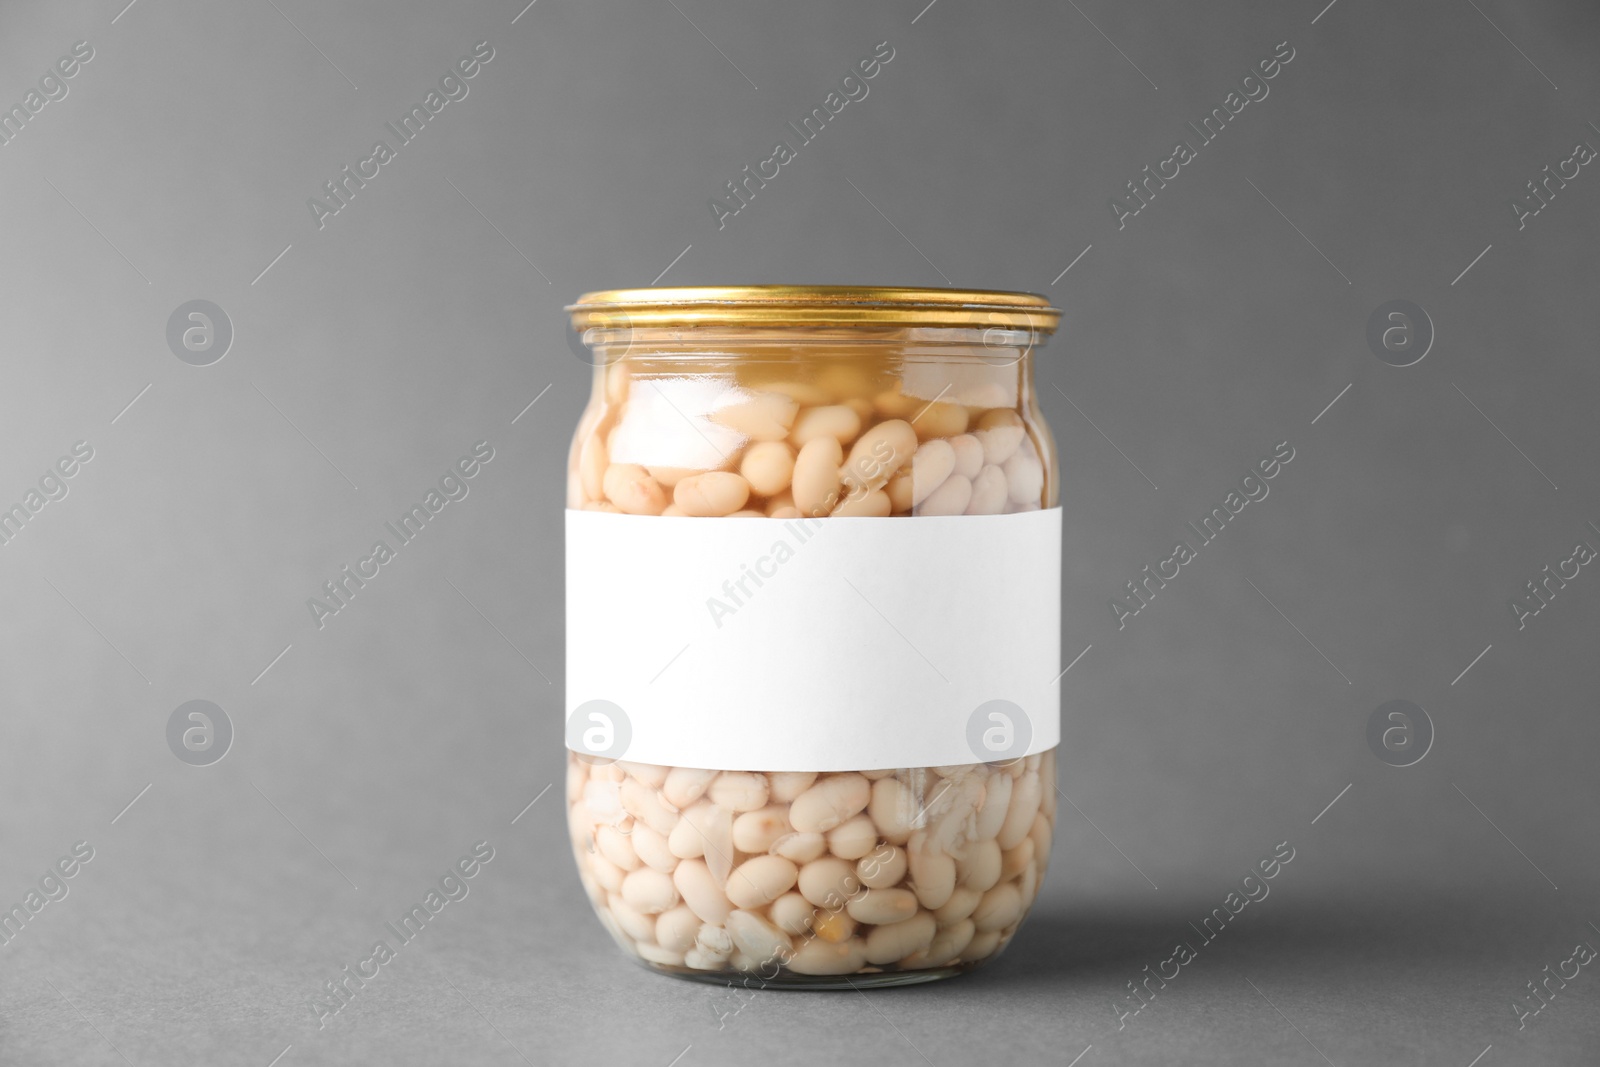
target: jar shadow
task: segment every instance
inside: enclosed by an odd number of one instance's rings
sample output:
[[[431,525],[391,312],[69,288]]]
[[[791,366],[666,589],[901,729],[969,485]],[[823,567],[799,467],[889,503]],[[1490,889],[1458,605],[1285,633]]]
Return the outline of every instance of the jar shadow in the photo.
[[[1171,958],[1179,942],[1188,945],[1203,968],[1209,961],[1228,969],[1292,957],[1307,966],[1409,964],[1419,958],[1481,961],[1483,945],[1463,936],[1472,931],[1504,930],[1504,916],[1478,902],[1440,894],[1432,899],[1415,896],[1402,905],[1393,898],[1328,898],[1305,901],[1264,901],[1241,912],[1219,930],[1215,922],[1199,931],[1215,902],[1197,898],[1173,904],[1138,908],[1123,904],[1076,906],[1041,899],[1005,952],[992,965],[962,980],[1000,988],[1037,987],[1040,983],[1120,989],[1127,981]]]

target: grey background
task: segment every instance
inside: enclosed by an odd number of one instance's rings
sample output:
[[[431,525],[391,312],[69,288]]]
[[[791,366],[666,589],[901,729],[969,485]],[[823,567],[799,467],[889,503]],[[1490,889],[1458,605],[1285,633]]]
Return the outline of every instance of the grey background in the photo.
[[[116,0],[0,7],[0,102],[10,107],[78,39],[96,55],[0,155],[4,376],[0,396],[0,497],[8,507],[80,438],[95,457],[0,553],[0,899],[15,902],[78,839],[96,856],[0,955],[0,1061],[10,1064],[631,1063],[1069,1063],[1584,1063],[1600,1053],[1600,976],[1587,969],[1519,1033],[1511,1002],[1600,923],[1596,773],[1597,583],[1589,568],[1519,633],[1506,601],[1600,521],[1596,470],[1596,186],[1591,165],[1519,232],[1508,199],[1581,140],[1600,145],[1593,4],[1464,0],[1181,4],[737,4],[716,0],[420,4]],[[625,963],[591,915],[571,866],[558,788],[526,808],[560,774],[561,510],[566,445],[590,382],[565,345],[561,305],[588,288],[651,284],[810,282],[998,287],[1047,292],[1068,316],[1037,372],[1065,471],[1064,661],[1091,647],[1064,678],[1063,804],[1050,876],[1029,926],[1001,963],[961,980],[882,994],[734,995],[655,977]],[[480,438],[497,450],[470,490],[320,632],[304,603]],[[304,1005],[478,839],[497,850],[471,889],[324,1030]],[[1201,558],[1120,632],[1106,602],[1283,439],[1297,457]],[[896,58],[801,156],[720,232],[706,202],[884,39]],[[305,203],[482,39],[496,51],[469,89],[319,231]],[[1111,1004],[1281,840],[1298,850],[1271,890],[1121,1031]],[[1106,203],[1285,39],[1297,57],[1120,233]],[[1424,306],[1439,335],[1426,360],[1397,370],[1365,348],[1368,312],[1396,297]],[[1395,697],[1426,708],[1438,737],[1422,763],[1397,770],[1366,748],[1367,715]],[[191,698],[219,703],[236,731],[221,763],[188,767],[166,748],[167,717]],[[224,360],[193,368],[166,348],[168,314],[197,297],[224,307],[236,334]]]

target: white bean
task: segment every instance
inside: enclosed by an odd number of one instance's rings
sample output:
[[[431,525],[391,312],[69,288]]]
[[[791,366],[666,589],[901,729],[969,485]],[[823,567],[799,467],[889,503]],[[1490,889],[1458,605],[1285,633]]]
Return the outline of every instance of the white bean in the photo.
[[[687,477],[678,483],[673,492],[673,503],[684,515],[707,517],[727,516],[743,508],[750,495],[750,485],[739,475],[731,472],[714,471]]]
[[[846,907],[847,914],[858,922],[874,925],[885,925],[902,921],[915,915],[918,910],[918,897],[908,890],[897,888],[880,890],[869,890],[852,899]]]
[[[911,511],[914,505],[913,498],[913,483],[911,471],[903,468],[888,481],[884,491],[890,500],[892,514],[901,514]]]
[[[1004,472],[1000,467],[993,465],[986,465],[973,482],[971,498],[965,513],[969,515],[984,515],[999,514],[1007,503],[1009,488]]]
[[[608,909],[620,928],[634,941],[649,942],[653,940],[655,932],[655,918],[645,914],[631,904],[622,895],[614,894],[608,900]]]
[[[1043,465],[1027,451],[1018,450],[1002,465],[1008,484],[1008,499],[1015,504],[1040,504],[1044,483]]]
[[[792,832],[787,816],[787,806],[778,804],[743,813],[734,819],[732,827],[732,842],[739,851],[752,854],[769,852],[775,843]]]
[[[783,857],[772,855],[759,855],[748,860],[732,870],[726,886],[726,896],[737,908],[752,909],[767,905],[790,890],[795,884],[798,873],[796,865]]]
[[[968,918],[976,908],[982,897],[982,892],[966,886],[958,886],[945,904],[934,912],[936,920],[944,927]]]
[[[708,795],[712,801],[720,806],[736,812],[748,812],[756,810],[766,805],[768,796],[768,784],[764,775],[748,772],[724,772],[709,786]]]
[[[1002,850],[1014,848],[1025,838],[1031,829],[1042,800],[1040,779],[1037,772],[1028,772],[1021,777],[1015,785],[1006,818],[996,838]]]
[[[688,809],[667,839],[668,850],[676,857],[682,859],[701,857],[705,852],[705,833],[700,829],[698,821],[712,806],[707,802],[703,802]]]
[[[956,885],[956,865],[954,859],[933,845],[926,830],[912,833],[907,849],[910,878],[918,900],[931,911],[947,902]]]
[[[798,891],[813,905],[835,911],[842,907],[849,898],[860,892],[861,888],[853,864],[839,858],[830,856],[814,860],[801,867],[797,879]]]
[[[603,478],[608,465],[608,457],[606,449],[601,439],[597,434],[586,438],[581,446],[578,465],[580,481],[585,495],[591,501],[600,500],[604,495]]]
[[[999,832],[1006,818],[1013,787],[1013,779],[1006,775],[997,774],[989,776],[985,784],[985,797],[979,810],[973,834],[975,839],[993,839]]]
[[[870,782],[860,774],[848,773],[831,775],[823,779],[795,799],[790,808],[790,822],[800,832],[824,832],[832,829],[865,809],[870,798]]]
[[[635,949],[640,957],[648,962],[665,966],[678,966],[684,964],[685,953],[670,950],[658,945],[642,942],[636,945]]]
[[[667,804],[658,792],[632,778],[627,778],[620,784],[619,797],[622,808],[660,833],[669,834],[680,820],[680,813]]]
[[[696,945],[703,950],[724,960],[736,950],[733,941],[726,929],[719,923],[703,923],[696,936]]]
[[[923,952],[915,954],[898,962],[901,967],[907,969],[922,969],[946,965],[962,955],[974,936],[975,924],[969,919],[964,918],[939,930],[929,947]]]
[[[970,480],[976,477],[984,463],[984,450],[981,442],[971,434],[963,434],[949,439],[956,460],[954,472]]]
[[[1003,853],[1000,874],[1000,880],[1010,880],[1016,878],[1028,869],[1032,869],[1034,858],[1034,845],[1031,837],[1025,836],[1019,845]]]
[[[672,876],[672,881],[685,904],[705,923],[724,924],[732,907],[721,887],[713,877],[704,861],[697,859],[687,859],[679,863]]]
[[[908,870],[908,860],[906,852],[897,846],[885,845],[858,859],[856,868],[857,874],[862,884],[874,889],[885,889],[893,887],[903,880]]]
[[[770,912],[772,920],[779,928],[792,935],[801,936],[808,933],[812,918],[816,913],[816,909],[798,892],[788,892],[773,901]]]
[[[840,908],[836,910],[818,909],[812,920],[812,928],[818,938],[828,943],[841,944],[851,939],[856,932],[857,923]]]
[[[711,954],[697,947],[686,952],[684,956],[684,965],[694,970],[715,971],[723,969],[727,962],[726,958]]]
[[[1031,862],[1022,872],[1016,882],[1019,892],[1022,912],[1033,904],[1039,887],[1039,869]]]
[[[675,767],[670,770],[661,788],[662,794],[667,801],[681,810],[686,809],[703,795],[711,783],[718,775],[720,771]]]
[[[812,440],[801,448],[795,461],[792,488],[795,505],[804,516],[821,518],[831,512],[841,498],[840,466],[843,462],[843,451],[839,442],[831,437],[820,437]]]
[[[978,931],[983,932],[1000,931],[1012,925],[1021,917],[1022,903],[1020,894],[1016,886],[1011,883],[1002,883],[985,893],[972,917]]]
[[[848,405],[828,405],[803,409],[795,420],[788,440],[798,448],[819,437],[831,437],[843,445],[854,441],[861,431],[861,417]]]
[[[891,777],[873,782],[868,812],[885,840],[895,845],[904,845],[909,838],[912,821],[918,813],[918,808],[909,789],[902,783]]]
[[[684,812],[680,820],[667,836],[668,849],[681,859],[695,858],[705,856],[707,852],[707,842],[718,836],[715,831],[718,824],[725,819],[729,822],[731,836],[731,813],[703,798]]]
[[[654,480],[666,490],[674,489],[678,482],[689,476],[703,472],[698,468],[690,468],[646,465],[646,468]]]
[[[682,904],[660,914],[655,922],[654,939],[663,949],[683,954],[694,947],[701,922],[691,909]]]
[[[1041,812],[1035,819],[1029,835],[1035,846],[1035,863],[1042,872],[1048,863],[1053,844],[1052,833],[1052,827],[1045,814]]]
[[[654,915],[674,907],[680,901],[680,895],[671,877],[659,871],[646,867],[642,867],[629,873],[623,880],[621,894],[623,899],[643,914]]]
[[[970,418],[965,406],[945,401],[933,401],[918,409],[912,415],[912,424],[921,439],[943,438],[959,434],[966,430]]]
[[[1057,771],[1054,751],[1043,754],[1048,757],[1041,763],[1039,769],[1042,795],[1041,812],[1052,820],[1055,816],[1059,794],[1057,787]]]
[[[587,828],[597,825],[619,825],[632,819],[622,808],[620,801],[620,784],[591,780],[584,784],[581,798],[572,809],[573,818]]]
[[[763,441],[750,446],[746,451],[741,461],[739,472],[756,494],[770,497],[786,489],[791,483],[794,465],[794,453],[790,446],[780,441]]]
[[[823,976],[848,974],[861,970],[866,962],[866,951],[864,943],[859,939],[852,938],[841,943],[830,943],[819,938],[805,941],[789,959],[786,965],[789,970],[798,974]]]
[[[1008,409],[996,409],[979,416],[975,435],[984,448],[985,463],[997,466],[1005,462],[1018,448],[1025,434],[1025,428],[1021,418],[1015,411]]]
[[[670,873],[676,866],[678,859],[671,851],[666,837],[642,823],[636,823],[630,836],[630,842],[638,858],[647,865],[659,871]]]
[[[595,833],[596,845],[602,855],[623,870],[631,872],[639,867],[641,863],[628,837],[611,826],[600,826]]]
[[[881,488],[897,470],[909,460],[917,448],[917,434],[910,424],[899,419],[878,423],[865,432],[853,445],[841,472],[845,483],[855,489],[875,490]]]
[[[628,775],[649,788],[659,790],[664,784],[670,769],[664,766],[619,760],[614,764],[623,770]]]
[[[770,798],[773,802],[786,804],[791,802],[813,784],[818,776],[812,772],[774,772],[767,775],[770,791]]]
[[[868,934],[866,942],[866,962],[880,965],[894,962],[919,952],[925,951],[930,947],[937,932],[937,924],[933,916],[925,911],[901,921],[877,926]]]
[[[878,830],[872,819],[863,813],[849,819],[827,833],[829,849],[834,855],[847,860],[858,860],[871,852],[878,841]]]
[[[790,833],[774,842],[770,849],[773,854],[779,855],[798,863],[804,864],[821,857],[827,850],[826,838],[821,833]]]
[[[623,512],[628,514],[652,516],[660,514],[667,504],[666,494],[660,485],[656,483],[642,466],[630,464],[616,464],[607,468],[602,480],[602,487],[606,498]]]
[[[613,893],[620,892],[626,873],[622,869],[600,855],[596,854],[589,856],[589,864],[591,872],[596,882],[606,890]]]
[[[917,509],[917,514],[925,516],[954,515],[964,514],[971,500],[973,489],[972,483],[967,477],[954,473],[928,496]]]
[[[923,503],[954,471],[956,460],[955,450],[946,440],[925,440],[917,449],[912,459],[911,496],[913,506]]]
[[[994,954],[1000,945],[1001,934],[999,930],[976,932],[960,955],[963,960],[974,961],[986,958]]]
[[[888,493],[880,489],[864,493],[854,492],[846,497],[829,515],[835,518],[866,517],[880,518],[889,516],[894,509]]]
[[[791,937],[754,912],[739,910],[731,913],[725,924],[736,946],[752,959],[754,966],[743,969],[752,970],[761,965],[788,956],[793,950]]]
[[[1001,881],[1003,866],[1003,851],[993,839],[970,841],[958,866],[961,885],[981,893],[987,892]]]

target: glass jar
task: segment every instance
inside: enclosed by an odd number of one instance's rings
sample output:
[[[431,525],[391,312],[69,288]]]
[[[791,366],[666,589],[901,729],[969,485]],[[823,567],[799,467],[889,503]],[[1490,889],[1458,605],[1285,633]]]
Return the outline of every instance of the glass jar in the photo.
[[[595,366],[593,394],[571,445],[567,510],[567,799],[571,837],[581,881],[602,922],[625,951],[655,970],[687,978],[778,987],[847,988],[920,982],[957,974],[994,958],[1013,937],[1039,890],[1052,844],[1059,717],[1059,484],[1055,448],[1033,393],[1032,354],[1060,317],[1041,297],[1017,293],[767,286],[592,292],[568,309]]]

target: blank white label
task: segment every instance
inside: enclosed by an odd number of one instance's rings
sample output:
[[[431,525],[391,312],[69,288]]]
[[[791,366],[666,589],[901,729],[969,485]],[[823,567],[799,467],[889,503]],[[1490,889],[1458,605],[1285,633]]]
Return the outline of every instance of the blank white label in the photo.
[[[1052,509],[1010,515],[806,520],[667,518],[569,510],[566,514],[566,712],[569,747],[615,758],[674,766],[772,771],[830,771],[952,765],[1011,758],[1052,749],[1059,741],[1061,511]]]

